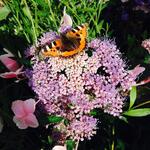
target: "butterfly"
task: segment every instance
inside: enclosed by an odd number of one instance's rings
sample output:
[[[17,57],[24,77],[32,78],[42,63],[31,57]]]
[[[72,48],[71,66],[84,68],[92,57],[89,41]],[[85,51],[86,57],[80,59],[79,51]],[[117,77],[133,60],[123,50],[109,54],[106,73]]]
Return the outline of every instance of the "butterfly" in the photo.
[[[78,26],[75,28],[73,28],[65,32],[60,34],[60,37],[53,41],[48,44],[45,44],[45,45],[41,47],[41,53],[44,57],[48,57],[52,56],[57,57],[59,56],[66,57],[72,56],[82,51],[83,51],[86,46],[87,30],[87,24],[83,24],[79,26]]]

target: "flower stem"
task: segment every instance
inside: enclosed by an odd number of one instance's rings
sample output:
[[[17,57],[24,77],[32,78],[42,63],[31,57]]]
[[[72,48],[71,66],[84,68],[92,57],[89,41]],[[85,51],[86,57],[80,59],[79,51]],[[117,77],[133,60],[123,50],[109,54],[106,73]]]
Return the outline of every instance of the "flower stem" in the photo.
[[[114,139],[115,131],[115,126],[113,124],[112,129],[112,141],[111,150],[114,150],[115,145],[114,147],[115,143]]]
[[[75,150],[77,150],[79,145],[79,139],[76,144]]]
[[[53,22],[56,28],[57,28],[56,18],[55,17],[54,13],[52,9],[52,2],[49,0],[47,0],[47,1],[49,7],[49,11],[51,15],[50,14],[52,21],[53,19]]]
[[[146,102],[140,104],[134,107],[131,108],[134,109],[142,106],[150,103],[150,101],[146,101]]]
[[[28,10],[28,18],[30,19],[33,31],[33,42],[36,43],[37,43],[37,39],[36,28],[35,27],[33,18],[31,13],[30,8],[29,8],[26,0],[23,0],[25,5]]]

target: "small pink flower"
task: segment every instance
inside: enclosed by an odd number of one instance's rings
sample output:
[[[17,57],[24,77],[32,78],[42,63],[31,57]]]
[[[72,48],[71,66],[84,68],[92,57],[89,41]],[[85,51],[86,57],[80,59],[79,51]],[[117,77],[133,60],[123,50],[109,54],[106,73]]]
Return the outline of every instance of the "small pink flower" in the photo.
[[[72,20],[71,16],[66,13],[66,7],[64,7],[63,16],[63,17],[61,21],[61,25],[66,26],[72,26]]]
[[[13,120],[20,129],[25,129],[29,127],[35,128],[39,126],[38,120],[37,119],[35,115],[34,116],[35,106],[36,104],[34,99],[29,99],[25,101],[19,100],[15,100],[17,101],[12,102],[12,106],[11,108],[15,115],[13,118]]]
[[[67,150],[66,146],[62,146],[58,145],[52,148],[54,149],[51,150]]]
[[[61,24],[59,30],[59,32],[64,33],[62,32],[66,32],[66,30],[70,29],[72,26],[73,21],[72,20],[71,16],[66,13],[66,7],[64,7],[63,16],[61,20]]]
[[[135,75],[135,79],[140,73],[144,72],[145,68],[144,67],[140,67],[140,65],[137,65],[134,69],[129,71],[129,73],[133,75],[134,77]]]
[[[8,53],[0,56],[0,60],[5,66],[9,71],[9,72],[2,73],[1,72],[0,77],[9,79],[10,78],[18,78],[18,75],[24,73],[22,72],[21,72],[23,68],[24,67],[20,67],[16,60],[15,60],[11,58],[15,56],[10,52],[8,50],[4,49],[5,53],[6,52]]]

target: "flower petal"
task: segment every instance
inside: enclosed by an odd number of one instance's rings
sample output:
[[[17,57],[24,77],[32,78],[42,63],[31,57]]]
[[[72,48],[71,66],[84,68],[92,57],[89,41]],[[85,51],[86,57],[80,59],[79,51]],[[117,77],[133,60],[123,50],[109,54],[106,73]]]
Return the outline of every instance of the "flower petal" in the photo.
[[[26,113],[34,113],[35,109],[35,106],[36,104],[34,99],[29,99],[25,101],[24,102],[24,109]]]
[[[6,79],[17,78],[18,74],[17,74],[14,72],[4,72],[6,73],[1,73],[0,76],[1,77]]]
[[[21,129],[26,129],[28,126],[25,121],[24,118],[19,118],[15,116],[14,115],[13,120],[18,128]]]
[[[53,149],[51,150],[67,150],[66,147],[67,146],[56,145],[58,146],[53,147]]]
[[[145,68],[144,67],[140,67],[140,65],[137,65],[134,69],[129,71],[130,72],[136,77],[137,76],[145,70]]]
[[[12,102],[12,104],[11,108],[14,113],[17,117],[22,117],[26,115],[25,111],[24,110],[24,101],[20,100],[15,100],[17,101]]]
[[[4,54],[7,55],[9,57],[14,57],[14,56],[10,51],[5,48],[2,49],[8,54]]]
[[[11,71],[16,71],[19,67],[19,66],[16,60],[10,58],[6,56],[7,54],[6,55],[2,55],[0,56],[0,60],[5,66],[6,67]]]
[[[72,20],[71,16],[66,13],[66,7],[64,7],[63,16],[61,22],[61,27],[64,26],[72,26]]]
[[[37,128],[39,125],[38,121],[35,115],[31,113],[30,115],[29,113],[27,117],[25,117],[25,121],[28,126],[33,128]]]
[[[59,31],[61,33],[63,33],[70,29],[71,29],[72,25],[72,20],[71,16],[66,13],[66,9],[64,7],[63,17],[62,17],[60,26]]]

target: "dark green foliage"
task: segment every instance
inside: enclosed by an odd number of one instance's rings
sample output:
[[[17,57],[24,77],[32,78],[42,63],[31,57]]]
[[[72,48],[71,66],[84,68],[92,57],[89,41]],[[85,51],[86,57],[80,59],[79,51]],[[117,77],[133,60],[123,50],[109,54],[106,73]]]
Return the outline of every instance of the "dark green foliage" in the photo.
[[[67,148],[67,150],[73,150],[75,147],[75,142],[71,140],[67,140],[66,142]]]

